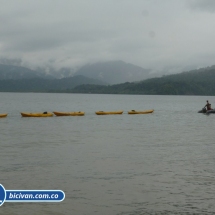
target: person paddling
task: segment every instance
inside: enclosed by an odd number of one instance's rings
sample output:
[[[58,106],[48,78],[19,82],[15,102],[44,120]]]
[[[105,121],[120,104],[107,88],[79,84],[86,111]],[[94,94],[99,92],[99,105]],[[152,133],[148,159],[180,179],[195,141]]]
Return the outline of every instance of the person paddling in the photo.
[[[207,99],[206,103],[207,102],[205,106],[206,108],[207,106],[207,110],[212,110],[211,105]]]

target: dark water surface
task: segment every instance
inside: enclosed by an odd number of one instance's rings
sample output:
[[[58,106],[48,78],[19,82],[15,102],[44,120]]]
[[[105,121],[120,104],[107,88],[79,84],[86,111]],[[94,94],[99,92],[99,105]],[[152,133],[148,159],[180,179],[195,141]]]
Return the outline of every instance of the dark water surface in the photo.
[[[66,196],[64,201],[59,203],[5,203],[0,209],[0,214],[9,215],[62,215],[66,214],[83,215],[132,215],[151,214],[155,215],[166,214],[215,214],[215,114],[209,116],[197,113],[204,105],[208,98],[215,108],[215,97],[181,96],[157,96],[123,95],[50,94],[30,93],[0,93],[0,113],[8,112],[8,117],[0,119],[0,182],[7,190],[28,189],[32,190],[41,189],[47,190],[52,189],[63,190]],[[81,117],[22,118],[19,112],[43,112],[46,111],[85,111],[86,115]],[[94,113],[99,110],[107,111],[118,110],[124,110],[123,115],[107,116],[98,116]],[[133,110],[155,109],[154,114],[140,115],[128,115],[126,111]]]

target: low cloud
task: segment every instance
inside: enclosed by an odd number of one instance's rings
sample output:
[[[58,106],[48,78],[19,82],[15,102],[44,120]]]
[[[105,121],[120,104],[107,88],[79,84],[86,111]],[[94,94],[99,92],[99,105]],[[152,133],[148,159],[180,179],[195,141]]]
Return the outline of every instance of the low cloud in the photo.
[[[20,65],[27,65],[32,68],[40,66],[57,68],[68,67],[77,67],[87,63],[93,63],[99,61],[120,60],[137,65],[141,67],[158,71],[168,70],[174,71],[189,67],[191,65],[196,68],[215,64],[214,51],[215,47],[213,47],[215,35],[214,25],[215,13],[215,0],[164,0],[160,1],[154,0],[147,1],[139,0],[132,1],[128,0],[110,0],[106,1],[102,0],[78,1],[65,0],[59,1],[55,0],[33,1],[26,0],[12,1],[6,1],[0,0],[1,5],[0,10],[0,20],[2,24],[0,27],[0,59],[9,59],[6,63],[20,63]],[[202,11],[206,11],[211,13],[196,13],[195,10]],[[12,62],[10,59],[20,59],[20,62],[16,61]]]
[[[209,12],[214,13],[215,11],[215,1],[213,0],[188,0],[188,5],[190,9],[196,10]]]
[[[21,66],[22,64],[22,60],[20,59],[14,59],[4,58],[0,58],[0,64],[12,65],[17,66]]]

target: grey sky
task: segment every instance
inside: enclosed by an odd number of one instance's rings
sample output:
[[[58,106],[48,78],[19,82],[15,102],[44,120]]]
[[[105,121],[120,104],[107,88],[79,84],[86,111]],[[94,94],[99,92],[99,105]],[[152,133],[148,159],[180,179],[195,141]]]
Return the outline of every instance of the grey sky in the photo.
[[[21,59],[23,65],[27,65],[32,68],[36,66],[71,67],[77,67],[86,63],[113,60],[120,60],[157,71],[165,69],[171,72],[176,72],[185,70],[189,68],[196,68],[215,65],[215,0],[37,0],[0,0],[0,58],[5,59]]]

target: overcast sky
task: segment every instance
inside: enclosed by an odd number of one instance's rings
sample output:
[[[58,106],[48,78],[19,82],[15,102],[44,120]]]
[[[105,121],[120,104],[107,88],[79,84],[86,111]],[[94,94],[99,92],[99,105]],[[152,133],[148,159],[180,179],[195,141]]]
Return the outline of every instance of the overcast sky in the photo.
[[[33,67],[37,66],[72,67],[77,67],[84,64],[101,61],[120,60],[157,71],[165,69],[174,72],[214,65],[215,63],[215,0],[36,0],[0,0],[0,59],[21,59],[22,65],[27,65]]]

